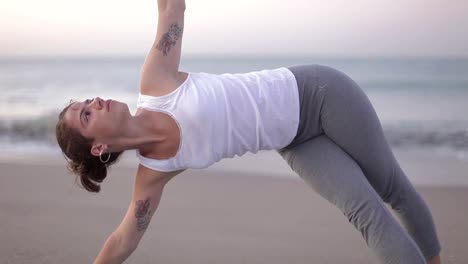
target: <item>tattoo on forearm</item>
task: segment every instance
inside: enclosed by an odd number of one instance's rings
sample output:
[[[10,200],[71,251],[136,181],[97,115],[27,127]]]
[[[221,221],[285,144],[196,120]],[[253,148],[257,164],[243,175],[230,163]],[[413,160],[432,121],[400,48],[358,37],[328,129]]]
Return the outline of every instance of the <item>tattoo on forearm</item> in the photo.
[[[179,39],[182,34],[183,30],[176,22],[172,24],[169,28],[168,32],[166,32],[158,43],[156,47],[158,50],[162,51],[164,56],[168,56],[167,55],[171,48],[171,46],[174,46]]]
[[[135,216],[137,220],[137,230],[140,231],[144,231],[148,227],[150,220],[151,215],[151,211],[149,210],[150,206],[150,201],[148,197],[145,201],[141,200],[136,201]]]

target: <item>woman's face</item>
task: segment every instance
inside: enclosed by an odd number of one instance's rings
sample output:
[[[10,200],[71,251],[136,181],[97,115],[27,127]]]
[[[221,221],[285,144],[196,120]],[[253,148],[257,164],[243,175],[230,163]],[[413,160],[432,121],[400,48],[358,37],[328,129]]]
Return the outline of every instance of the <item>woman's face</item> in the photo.
[[[104,100],[98,97],[92,99],[88,99],[82,102],[76,102],[72,103],[65,114],[65,122],[71,127],[78,130],[85,138],[94,138],[95,142],[106,143],[119,136],[122,131],[121,127],[131,116],[128,106],[124,103],[112,100]]]

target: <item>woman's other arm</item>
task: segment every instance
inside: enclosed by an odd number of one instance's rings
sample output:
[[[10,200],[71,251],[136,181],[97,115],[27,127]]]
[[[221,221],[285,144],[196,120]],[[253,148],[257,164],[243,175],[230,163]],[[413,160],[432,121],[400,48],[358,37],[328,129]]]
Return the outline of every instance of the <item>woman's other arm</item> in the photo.
[[[133,253],[134,249],[123,247],[121,241],[113,232],[108,238],[105,243],[96,259],[95,258],[94,264],[105,264],[122,263]]]
[[[144,233],[149,225],[150,221],[158,206],[162,195],[163,189],[167,182],[173,177],[183,171],[167,172],[163,172],[155,171],[139,165],[133,191],[132,200],[125,216],[118,228],[109,236],[93,264],[123,263],[133,252],[137,247]]]

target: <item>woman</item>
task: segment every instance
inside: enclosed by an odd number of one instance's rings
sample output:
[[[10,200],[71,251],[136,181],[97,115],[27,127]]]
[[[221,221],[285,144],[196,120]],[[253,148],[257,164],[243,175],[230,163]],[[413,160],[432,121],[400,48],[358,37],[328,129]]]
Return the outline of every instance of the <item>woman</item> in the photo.
[[[79,175],[82,184],[88,191],[99,192],[101,183],[106,176],[108,167],[115,162],[124,150],[136,149],[140,162],[137,172],[134,191],[128,211],[121,223],[106,241],[94,263],[121,263],[135,250],[159,204],[164,186],[173,177],[188,168],[205,168],[222,159],[250,152],[275,149],[310,186],[326,199],[338,207],[348,219],[361,233],[366,242],[382,263],[440,263],[440,247],[431,215],[427,206],[404,174],[385,139],[379,120],[370,102],[359,86],[344,73],[329,67],[315,64],[237,74],[186,73],[178,71],[184,22],[185,2],[181,0],[158,0],[159,18],[156,40],[143,65],[137,113],[132,117],[126,104],[117,101],[98,98],[69,104],[60,114],[56,132],[58,142],[68,160],[70,169]],[[406,230],[393,218],[383,202],[389,203],[401,219]]]

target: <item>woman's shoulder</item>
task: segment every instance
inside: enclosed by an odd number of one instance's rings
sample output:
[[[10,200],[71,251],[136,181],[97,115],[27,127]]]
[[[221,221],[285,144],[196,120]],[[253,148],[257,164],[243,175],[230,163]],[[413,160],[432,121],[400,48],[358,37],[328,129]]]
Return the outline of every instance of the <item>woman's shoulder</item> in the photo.
[[[174,75],[170,74],[158,76],[154,76],[150,82],[146,81],[145,83],[140,83],[140,94],[142,94],[156,97],[160,97],[168,94],[174,91],[184,83],[189,78],[189,73],[185,72],[179,72]]]
[[[162,182],[166,183],[171,179],[177,175],[185,171],[185,169],[176,171],[172,171],[168,172],[155,170],[147,167],[141,164],[139,164],[137,171],[137,180],[142,181],[148,184],[151,184],[155,182]]]

